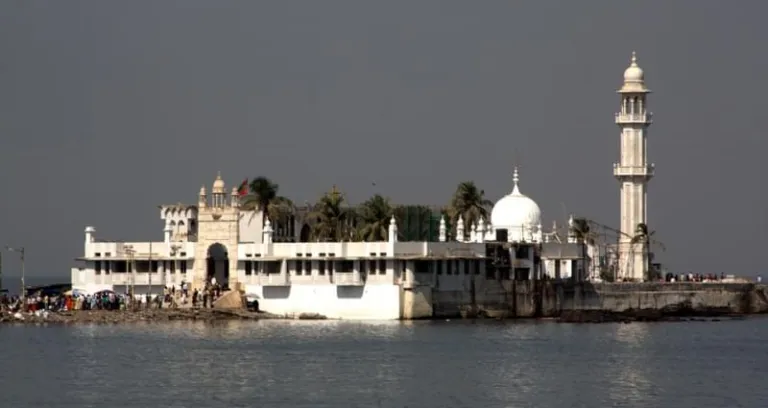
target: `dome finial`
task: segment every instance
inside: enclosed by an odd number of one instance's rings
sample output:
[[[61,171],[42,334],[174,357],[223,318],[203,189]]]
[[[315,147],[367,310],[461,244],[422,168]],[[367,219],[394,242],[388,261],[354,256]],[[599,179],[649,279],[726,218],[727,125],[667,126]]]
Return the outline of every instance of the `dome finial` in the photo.
[[[513,194],[519,194],[519,174],[518,167],[516,166],[514,167],[513,178],[513,182],[514,186],[513,190]]]
[[[632,51],[631,63],[633,66],[637,66],[637,59],[636,52],[634,51]]]

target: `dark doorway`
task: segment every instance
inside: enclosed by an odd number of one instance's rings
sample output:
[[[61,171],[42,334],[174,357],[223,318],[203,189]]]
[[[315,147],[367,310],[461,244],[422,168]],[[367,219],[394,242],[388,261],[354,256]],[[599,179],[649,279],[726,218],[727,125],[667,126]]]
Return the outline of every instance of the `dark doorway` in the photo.
[[[311,229],[309,225],[308,224],[304,224],[300,232],[300,242],[310,242],[310,235]]]
[[[228,252],[225,246],[219,243],[215,243],[208,248],[207,255],[207,272],[206,276],[208,282],[212,282],[214,277],[216,282],[224,289],[228,289],[229,279],[229,263]]]

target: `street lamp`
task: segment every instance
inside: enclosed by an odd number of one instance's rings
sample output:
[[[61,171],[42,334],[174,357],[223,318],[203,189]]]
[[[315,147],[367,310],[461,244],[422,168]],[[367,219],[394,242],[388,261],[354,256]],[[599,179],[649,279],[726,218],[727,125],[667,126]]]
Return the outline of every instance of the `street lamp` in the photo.
[[[6,246],[6,250],[12,252],[16,252],[20,254],[22,274],[21,279],[21,290],[22,310],[26,311],[27,309],[26,301],[25,274],[25,247],[19,247],[17,248]]]
[[[131,270],[131,274],[130,297],[130,303],[132,308],[134,308],[135,298],[135,265],[133,264],[133,260],[134,250],[132,245],[124,245],[124,252],[128,257],[128,266]]]

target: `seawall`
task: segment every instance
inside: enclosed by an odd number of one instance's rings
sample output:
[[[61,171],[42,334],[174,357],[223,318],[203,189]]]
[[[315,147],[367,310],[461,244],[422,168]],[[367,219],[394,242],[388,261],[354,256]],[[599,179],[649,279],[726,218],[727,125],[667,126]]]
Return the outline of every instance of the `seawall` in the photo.
[[[650,282],[646,283],[579,283],[552,281],[513,281],[477,280],[466,287],[448,288],[436,288],[425,285],[414,287],[403,292],[403,319],[446,318],[480,316],[503,318],[558,318],[568,321],[597,321],[627,318],[639,318],[656,319],[670,316],[723,315],[768,313],[768,286],[748,283],[695,283],[691,282],[673,283]]]

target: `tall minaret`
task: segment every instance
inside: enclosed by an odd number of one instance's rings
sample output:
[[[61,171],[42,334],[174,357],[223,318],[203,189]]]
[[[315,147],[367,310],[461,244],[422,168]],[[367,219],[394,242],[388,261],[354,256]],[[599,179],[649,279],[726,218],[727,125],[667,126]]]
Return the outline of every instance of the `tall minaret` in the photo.
[[[648,261],[647,241],[632,238],[637,236],[638,224],[647,224],[647,184],[654,174],[654,165],[647,162],[647,130],[652,122],[652,115],[647,109],[647,96],[651,91],[645,87],[643,70],[638,66],[636,55],[633,51],[630,66],[624,71],[624,84],[618,92],[621,97],[620,111],[614,115],[616,123],[621,129],[620,148],[620,162],[614,164],[614,175],[620,183],[620,206],[621,219],[620,228],[622,235],[619,239],[619,254],[618,277],[642,281],[647,279]]]

